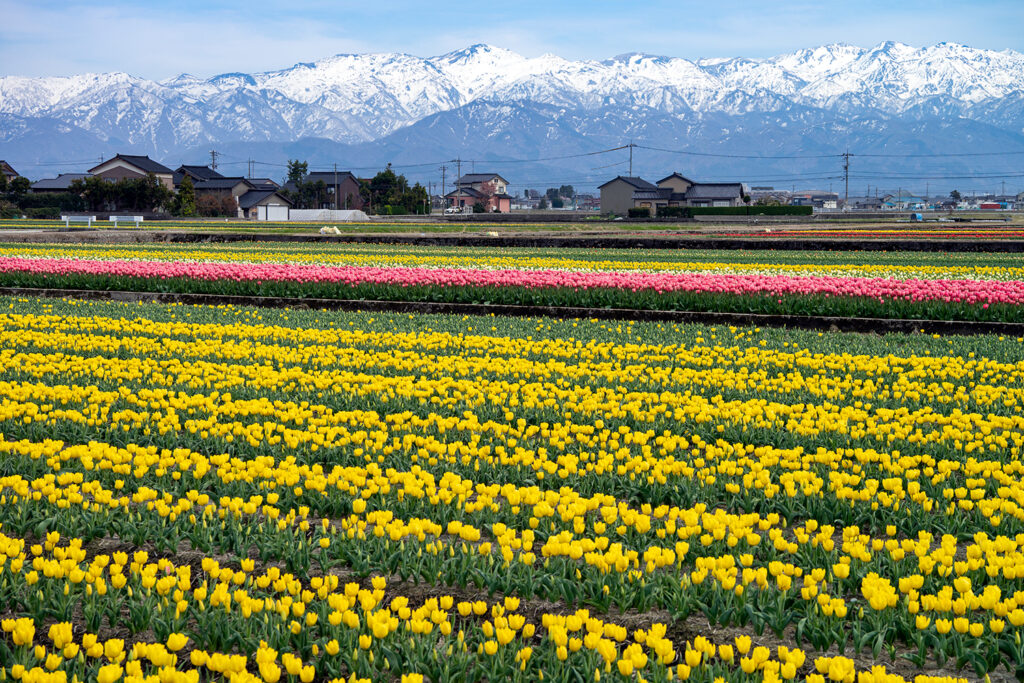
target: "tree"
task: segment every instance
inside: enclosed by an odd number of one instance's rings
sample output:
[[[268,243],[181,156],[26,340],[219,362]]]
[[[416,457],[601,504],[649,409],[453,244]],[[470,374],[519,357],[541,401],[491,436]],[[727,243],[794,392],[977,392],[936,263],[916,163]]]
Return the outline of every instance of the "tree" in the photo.
[[[559,197],[559,190],[556,188],[549,188],[545,191],[545,195],[549,201],[553,201]]]
[[[949,195],[952,200],[956,202],[960,202],[962,198],[961,194],[958,190],[954,189]]]
[[[548,208],[548,203],[546,197],[542,197],[541,196],[540,201],[538,204],[538,209],[543,210]]]
[[[486,213],[487,209],[484,203],[480,201],[476,201],[472,207],[472,211],[474,214],[479,213]]]
[[[225,216],[232,217],[237,217],[239,205],[237,201],[233,195],[229,194],[228,195],[220,199],[221,211]]]
[[[571,198],[575,196],[575,191],[573,185],[562,185],[558,190],[558,195],[563,198]]]
[[[360,191],[366,210],[370,213],[390,215],[403,214],[417,214],[429,212],[429,199],[426,189],[419,182],[410,187],[405,176],[394,173],[389,162],[386,168],[375,175],[371,180],[360,182]]]
[[[297,160],[289,160],[287,163],[287,181],[293,183],[297,186],[304,181],[305,178],[308,173],[308,163],[304,161],[301,162]]]
[[[497,188],[495,184],[491,182],[482,182],[478,189],[482,196],[479,202],[488,209],[494,204],[492,200],[496,192]]]
[[[83,179],[76,179],[71,182],[69,189],[84,198],[87,209],[93,211],[102,211],[114,200],[115,184],[99,176],[90,176]]]
[[[560,209],[564,207],[564,200],[559,196],[555,196],[551,201],[551,207],[553,208]]]
[[[9,199],[13,202],[17,204],[26,196],[31,188],[31,183],[26,177],[18,176],[8,182],[6,191]]]
[[[197,201],[197,211],[200,216],[209,217],[213,217],[223,215],[222,206],[220,201],[216,196],[209,194],[202,194]]]
[[[183,178],[176,198],[174,202],[174,208],[173,213],[178,216],[185,217],[195,216],[197,211],[195,189],[190,176],[186,175]]]

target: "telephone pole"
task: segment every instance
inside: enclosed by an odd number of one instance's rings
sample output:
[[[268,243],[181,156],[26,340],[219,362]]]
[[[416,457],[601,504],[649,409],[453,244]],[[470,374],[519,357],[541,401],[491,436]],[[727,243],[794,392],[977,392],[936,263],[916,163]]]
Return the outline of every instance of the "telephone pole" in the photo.
[[[217,166],[217,162],[216,160],[220,153],[211,149],[210,153],[211,159],[211,169],[216,171]]]
[[[844,207],[848,204],[849,194],[849,166],[850,154],[848,150],[843,154],[844,162],[843,170],[844,172],[844,183],[845,187],[844,196]]]
[[[445,199],[446,195],[446,176],[447,166],[443,164],[440,168],[442,175],[442,186],[441,195],[443,203],[447,203]]]
[[[459,179],[461,179],[461,159],[460,157],[455,160],[457,167],[457,171],[456,190],[456,196],[455,201],[457,202],[461,201],[461,185],[459,185]],[[461,211],[462,206],[459,206],[459,207]]]
[[[629,148],[629,177],[633,177],[633,149],[634,145],[631,140],[628,146]]]
[[[338,210],[338,186],[337,167],[337,163],[334,163],[333,167],[334,169],[334,206],[335,210]]]

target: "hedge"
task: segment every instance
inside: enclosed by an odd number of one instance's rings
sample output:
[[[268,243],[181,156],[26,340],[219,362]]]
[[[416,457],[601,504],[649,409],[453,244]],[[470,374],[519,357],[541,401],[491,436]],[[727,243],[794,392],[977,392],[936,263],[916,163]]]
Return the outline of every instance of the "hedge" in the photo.
[[[27,212],[32,209],[49,209],[55,207],[60,211],[81,211],[86,209],[86,202],[81,196],[71,192],[60,192],[58,193],[49,193],[27,194],[18,201],[19,207]]]
[[[687,208],[675,206],[659,206],[656,213],[657,217],[688,217]]]
[[[628,209],[628,218],[651,218],[651,212],[649,207],[636,207]]]
[[[749,206],[719,207],[690,207],[686,209],[691,216],[700,215],[790,215],[796,216],[813,214],[813,207],[809,206],[764,206],[753,205]]]
[[[60,218],[62,211],[61,207],[53,206],[47,207],[37,207],[24,209],[24,213],[27,218],[34,219],[53,219]]]

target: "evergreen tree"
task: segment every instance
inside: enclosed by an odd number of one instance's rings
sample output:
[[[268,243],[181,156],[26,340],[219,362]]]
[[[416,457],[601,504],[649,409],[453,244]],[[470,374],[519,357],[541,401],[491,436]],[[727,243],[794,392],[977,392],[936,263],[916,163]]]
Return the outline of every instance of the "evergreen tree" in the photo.
[[[191,217],[196,215],[197,211],[195,189],[190,176],[185,175],[182,180],[175,202],[175,215],[183,217]]]

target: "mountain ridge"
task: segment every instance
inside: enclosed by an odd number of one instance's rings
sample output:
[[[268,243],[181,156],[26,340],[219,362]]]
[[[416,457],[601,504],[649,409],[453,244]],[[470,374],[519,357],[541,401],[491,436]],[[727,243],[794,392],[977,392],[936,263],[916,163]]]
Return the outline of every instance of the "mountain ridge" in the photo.
[[[818,119],[851,122],[866,118],[919,123],[960,119],[978,123],[975,145],[985,147],[1024,135],[1024,54],[1009,50],[985,50],[948,42],[920,48],[889,40],[869,48],[833,43],[765,58],[721,57],[692,59],[632,52],[602,60],[569,60],[552,54],[530,57],[482,43],[428,58],[402,53],[339,54],[277,70],[253,73],[231,72],[203,78],[184,73],[158,82],[119,72],[36,78],[0,76],[0,114],[17,117],[24,136],[12,135],[1,144],[0,156],[42,163],[21,140],[39,140],[30,122],[38,120],[41,127],[63,124],[72,136],[88,135],[77,147],[93,147],[95,139],[161,157],[185,154],[205,146],[232,143],[282,143],[316,138],[359,148],[377,144],[383,151],[400,132],[415,132],[418,123],[481,103],[528,103],[549,118],[528,117],[530,147],[560,127],[558,108],[573,112],[575,132],[581,139],[601,128],[600,115],[629,123],[629,112],[653,112],[676,121],[676,131],[702,130],[685,139],[693,146],[716,145],[733,133],[729,120],[762,116],[764,137],[783,126],[800,126],[800,111],[816,110]],[[837,141],[840,148],[862,146],[871,141],[856,138]],[[757,135],[744,136],[755,152],[761,147]],[[719,121],[718,132],[696,124]],[[482,141],[477,150],[486,155],[489,145]],[[786,134],[792,145],[800,139]]]

